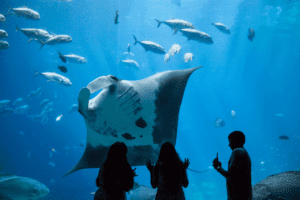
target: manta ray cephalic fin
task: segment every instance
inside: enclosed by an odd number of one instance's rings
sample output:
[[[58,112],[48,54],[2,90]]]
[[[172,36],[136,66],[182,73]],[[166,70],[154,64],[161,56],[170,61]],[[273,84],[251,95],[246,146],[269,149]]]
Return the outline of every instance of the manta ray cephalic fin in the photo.
[[[114,84],[114,83],[119,80],[115,77],[111,75],[107,76],[102,76],[96,79],[90,83],[89,83],[87,87],[90,91],[90,93],[93,93],[105,87],[107,87]]]

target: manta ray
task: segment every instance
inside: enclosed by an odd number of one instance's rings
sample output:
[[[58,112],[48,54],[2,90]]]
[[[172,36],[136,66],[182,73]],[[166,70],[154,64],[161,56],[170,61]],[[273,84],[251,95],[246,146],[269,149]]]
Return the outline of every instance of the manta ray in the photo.
[[[163,143],[170,142],[175,146],[177,134],[177,129],[179,112],[185,88],[189,77],[200,66],[194,68],[182,70],[174,70],[162,72],[141,80],[131,81],[119,79],[113,75],[102,76],[89,83],[88,86],[81,89],[78,96],[78,111],[84,118],[87,131],[86,148],[79,162],[68,172],[64,176],[68,175],[79,170],[89,168],[98,168],[105,162],[110,146],[116,142],[124,142],[128,148],[127,155],[127,160],[131,166],[140,166],[145,165],[147,159],[153,163],[157,162],[160,149]],[[101,90],[99,94],[90,100],[90,94],[98,91]]]

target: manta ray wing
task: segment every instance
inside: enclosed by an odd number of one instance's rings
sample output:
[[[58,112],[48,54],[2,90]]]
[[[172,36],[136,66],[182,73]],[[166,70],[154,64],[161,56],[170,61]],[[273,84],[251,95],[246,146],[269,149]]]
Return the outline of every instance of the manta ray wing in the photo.
[[[78,170],[88,168],[99,168],[105,161],[110,146],[117,141],[125,143],[128,149],[127,157],[128,161],[131,166],[143,166],[148,158],[152,163],[156,162],[158,158],[160,148],[164,142],[171,142],[174,146],[176,142],[178,119],[180,107],[187,82],[189,77],[199,67],[183,70],[177,70],[162,72],[138,81],[131,81],[116,79],[115,83],[105,88],[93,99],[89,100],[89,88],[82,88],[79,94],[78,101],[79,111],[84,117],[87,130],[87,142],[85,151],[82,157],[76,165],[65,176]]]

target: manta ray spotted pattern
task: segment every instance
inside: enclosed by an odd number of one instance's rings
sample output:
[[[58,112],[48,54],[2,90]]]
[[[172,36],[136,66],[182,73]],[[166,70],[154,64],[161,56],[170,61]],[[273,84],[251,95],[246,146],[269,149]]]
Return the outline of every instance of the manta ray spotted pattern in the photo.
[[[160,149],[163,143],[170,142],[175,145],[176,141],[178,120],[179,112],[184,92],[188,79],[193,72],[200,67],[190,69],[165,71],[141,80],[133,81],[123,80],[111,75],[99,77],[80,90],[78,98],[78,110],[84,118],[86,126],[87,132],[86,148],[83,155],[79,161],[65,176],[79,170],[89,168],[98,168],[105,162],[107,154],[111,145],[118,141],[125,143],[128,148],[127,158],[130,166],[140,166],[145,164],[148,158],[153,163],[157,161]],[[90,100],[90,93],[102,90],[97,96]]]

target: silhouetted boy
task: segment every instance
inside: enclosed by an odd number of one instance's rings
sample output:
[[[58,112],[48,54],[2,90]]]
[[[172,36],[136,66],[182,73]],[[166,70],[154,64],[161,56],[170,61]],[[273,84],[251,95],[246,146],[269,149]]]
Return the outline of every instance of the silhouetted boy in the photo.
[[[245,142],[245,135],[240,131],[234,131],[228,136],[229,142],[229,146],[233,151],[231,155],[230,159],[228,163],[228,171],[224,170],[221,166],[221,162],[218,161],[218,157],[213,160],[213,164],[214,168],[226,178],[227,194],[228,200],[252,200],[251,172],[251,162],[250,157],[246,150],[245,150],[243,146]]]

